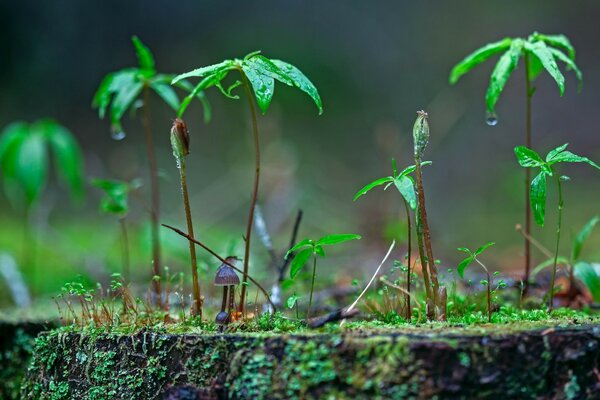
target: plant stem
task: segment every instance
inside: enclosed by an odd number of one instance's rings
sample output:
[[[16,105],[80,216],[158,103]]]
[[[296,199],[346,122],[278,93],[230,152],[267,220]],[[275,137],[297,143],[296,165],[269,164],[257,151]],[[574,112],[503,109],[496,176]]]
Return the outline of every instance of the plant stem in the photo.
[[[202,318],[202,311],[203,301],[200,295],[196,252],[194,243],[189,240],[189,247],[192,273],[193,283],[192,281],[193,289],[193,303],[191,307],[192,315]],[[187,184],[185,158],[178,159],[183,200],[186,217],[187,229],[190,236],[194,237],[194,233]]]
[[[491,322],[492,313],[491,300],[491,288],[492,282],[491,277],[489,271],[486,266],[482,263],[476,258],[475,257],[475,261],[485,270],[487,278],[487,304],[488,318],[488,322]]]
[[[242,284],[240,296],[240,303],[238,307],[238,312],[243,313],[245,308],[246,286],[248,277],[250,250],[251,237],[254,214],[258,193],[260,173],[260,153],[256,106],[253,97],[249,81],[242,69],[239,68],[243,84],[250,107],[252,121],[253,135],[255,150],[255,172],[252,199],[251,201],[245,235],[245,247]]]
[[[309,318],[311,314],[311,310],[313,294],[316,275],[316,270],[317,258],[316,254],[313,254],[313,268],[311,285],[309,301],[307,313],[307,318]]]
[[[151,130],[149,104],[149,95],[150,91],[149,86],[146,85],[143,90],[144,103],[143,106],[143,116],[142,120],[144,127],[147,154],[149,163],[149,167],[151,194],[151,205],[150,209],[151,217],[151,226],[152,248],[153,253],[152,268],[153,275],[152,284],[158,307],[162,309],[161,286],[160,279],[155,279],[156,276],[160,277],[161,259],[159,232],[159,222],[160,196],[158,176],[157,165],[153,136]]]
[[[531,81],[529,75],[529,56],[527,52],[525,52],[524,59],[525,68],[526,96],[526,116],[525,139],[525,144],[528,148],[532,148],[532,124],[531,119],[532,109],[531,105],[532,95]],[[525,168],[525,232],[526,236],[531,236],[531,218],[530,197],[531,173],[529,168]],[[523,292],[526,296],[530,285],[529,284],[531,265],[531,244],[526,238],[524,242],[525,248],[525,265],[524,288]]]
[[[407,293],[405,294],[407,311],[406,309],[406,318],[409,323],[411,320],[411,304],[410,300],[411,282],[411,254],[412,250],[411,245],[411,226],[410,209],[405,199],[403,198],[405,208],[407,223],[407,280],[406,287]]]
[[[562,190],[560,176],[555,173],[557,179],[558,191],[559,198],[558,199],[558,212],[557,231],[556,242],[551,282],[549,297],[549,312],[552,312],[553,308],[554,290],[557,268],[558,253],[559,249],[561,230],[563,202],[562,194]]]
[[[119,223],[121,232],[122,248],[123,275],[124,279],[127,284],[130,282],[130,267],[129,244],[126,219],[126,217],[119,218]]]

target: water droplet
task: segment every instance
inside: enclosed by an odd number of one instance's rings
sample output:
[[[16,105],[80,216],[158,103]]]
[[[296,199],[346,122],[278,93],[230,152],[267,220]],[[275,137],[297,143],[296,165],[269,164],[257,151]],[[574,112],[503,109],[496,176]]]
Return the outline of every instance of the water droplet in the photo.
[[[490,126],[494,126],[498,124],[498,119],[496,115],[496,114],[487,112],[489,113],[486,114],[486,118],[485,120],[486,124]]]
[[[124,131],[120,130],[115,130],[111,131],[111,138],[114,140],[119,141],[123,140],[126,136],[126,134]]]
[[[143,107],[144,105],[144,101],[142,99],[138,99],[134,102],[133,106],[135,109],[139,109]]]

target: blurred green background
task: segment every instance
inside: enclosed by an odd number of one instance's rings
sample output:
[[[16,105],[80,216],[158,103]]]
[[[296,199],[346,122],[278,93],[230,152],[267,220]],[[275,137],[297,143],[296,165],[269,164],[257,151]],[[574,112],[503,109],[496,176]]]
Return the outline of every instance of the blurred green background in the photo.
[[[108,120],[101,121],[89,104],[104,74],[137,63],[130,37],[135,34],[154,52],[159,72],[178,73],[257,50],[298,66],[318,86],[326,112],[320,117],[308,97],[280,84],[268,114],[259,118],[263,156],[263,173],[259,200],[276,247],[285,251],[296,210],[305,210],[300,235],[314,237],[327,233],[360,233],[364,239],[331,251],[334,257],[322,262],[320,276],[336,276],[338,281],[366,280],[394,236],[403,238],[402,207],[398,193],[374,193],[353,204],[352,197],[363,184],[390,173],[393,156],[401,166],[412,163],[412,126],[418,109],[429,111],[432,139],[425,158],[435,163],[425,171],[425,183],[435,255],[452,268],[461,257],[455,247],[476,247],[490,240],[498,243],[485,256],[492,268],[517,273],[522,263],[522,238],[513,228],[522,221],[523,170],[516,163],[512,148],[522,143],[524,124],[524,85],[522,65],[510,80],[497,106],[499,125],[486,126],[484,96],[494,61],[481,65],[451,88],[447,77],[453,65],[480,45],[507,36],[526,36],[533,31],[567,34],[577,49],[577,62],[584,74],[583,91],[578,95],[575,75],[566,72],[567,90],[563,98],[548,76],[538,78],[533,103],[533,146],[543,153],[568,140],[574,152],[600,161],[600,46],[599,4],[596,0],[567,1],[377,1],[365,2],[334,0],[324,2],[288,1],[91,1],[61,0],[57,1],[0,1],[0,128],[15,120],[33,120],[50,115],[75,133],[85,153],[86,177],[130,180],[141,176],[146,184],[132,199],[132,263],[139,283],[149,281],[148,184],[142,129],[138,117],[123,119],[128,136],[122,141],[111,140]],[[193,105],[186,117],[191,136],[188,176],[197,235],[222,253],[234,252],[240,255],[253,174],[253,155],[247,104],[209,91],[214,120],[204,125],[200,105]],[[85,202],[72,206],[63,188],[51,183],[29,222],[38,228],[34,264],[20,266],[34,295],[57,293],[65,282],[80,274],[91,281],[106,282],[111,271],[120,271],[118,226],[114,218],[98,213],[99,191],[88,186]],[[161,173],[162,221],[181,227],[185,224],[177,173],[167,138],[174,113],[155,97],[150,105]],[[576,165],[564,168],[573,180],[565,185],[564,253],[568,254],[570,232],[576,232],[592,215],[600,213],[598,171]],[[0,250],[22,260],[23,210],[14,210],[0,194]],[[187,271],[187,243],[168,231],[163,231],[165,262],[174,271]],[[547,226],[533,231],[542,243],[552,247],[555,221],[555,189],[550,185]],[[253,269],[269,285],[268,257],[255,235]],[[595,234],[586,250],[586,259],[600,260],[600,234]],[[202,254],[202,276],[209,280],[218,264]],[[1,289],[0,305],[10,305],[7,290]],[[404,244],[393,255],[401,257]]]

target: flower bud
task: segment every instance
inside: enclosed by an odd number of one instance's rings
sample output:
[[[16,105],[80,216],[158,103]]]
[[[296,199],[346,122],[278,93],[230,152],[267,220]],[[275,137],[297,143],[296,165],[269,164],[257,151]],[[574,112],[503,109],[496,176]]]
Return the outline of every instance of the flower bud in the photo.
[[[170,136],[171,144],[174,156],[179,161],[189,154],[189,132],[185,123],[182,119],[176,118],[173,123]]]
[[[418,116],[416,120],[413,128],[414,150],[414,154],[416,159],[421,159],[426,148],[429,140],[429,127],[427,119],[428,115],[426,112],[421,110],[422,111],[417,111]]]

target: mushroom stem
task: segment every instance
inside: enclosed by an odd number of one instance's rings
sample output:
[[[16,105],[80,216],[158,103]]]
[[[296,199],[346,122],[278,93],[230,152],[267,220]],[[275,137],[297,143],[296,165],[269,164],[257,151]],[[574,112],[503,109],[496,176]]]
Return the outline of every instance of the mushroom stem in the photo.
[[[221,311],[226,311],[227,307],[227,302],[228,286],[224,286],[223,289],[223,295],[222,302]]]
[[[235,287],[236,286],[232,285],[230,286],[229,287],[229,298],[228,311],[230,315],[230,319],[233,312],[234,304],[234,295]]]

